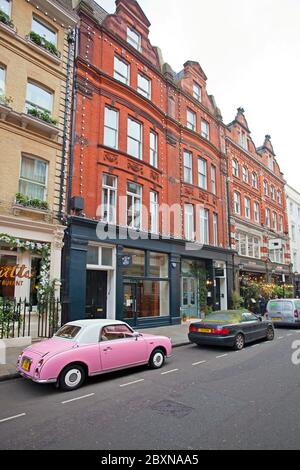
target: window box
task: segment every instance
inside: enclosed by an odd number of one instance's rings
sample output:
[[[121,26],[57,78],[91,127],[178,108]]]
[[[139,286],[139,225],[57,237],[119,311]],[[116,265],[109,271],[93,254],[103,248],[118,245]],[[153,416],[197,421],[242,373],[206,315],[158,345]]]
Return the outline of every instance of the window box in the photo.
[[[10,97],[6,97],[5,95],[1,95],[0,93],[0,119],[5,120],[12,110],[11,106],[10,105],[13,101],[14,100]]]
[[[62,54],[58,51],[56,47],[52,42],[48,41],[37,33],[33,31],[31,31],[28,36],[28,37],[32,42],[41,47],[50,53],[58,58],[60,58]]]
[[[49,206],[47,202],[39,199],[32,199],[27,196],[20,193],[17,193],[15,203],[22,206],[44,211],[48,211],[49,210]]]
[[[20,115],[22,128],[26,129],[29,125],[30,126],[39,132],[39,131],[44,133],[46,134],[52,139],[56,138],[59,133],[59,129],[53,124],[47,122],[33,115],[24,113]]]
[[[28,108],[27,113],[28,114],[37,118],[47,123],[51,124],[55,126],[59,123],[58,122],[55,118],[54,120],[47,111],[43,111],[39,110],[36,108]]]

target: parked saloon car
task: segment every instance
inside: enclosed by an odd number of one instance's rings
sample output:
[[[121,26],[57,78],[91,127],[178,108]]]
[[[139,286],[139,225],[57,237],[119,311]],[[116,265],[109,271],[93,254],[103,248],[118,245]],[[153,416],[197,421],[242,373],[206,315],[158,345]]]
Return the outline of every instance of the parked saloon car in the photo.
[[[200,345],[216,345],[232,347],[236,350],[242,350],[246,344],[263,338],[270,341],[274,340],[274,328],[272,322],[262,320],[262,318],[246,311],[217,311],[206,316],[205,320],[201,320],[190,325],[189,334],[189,340],[193,343]]]
[[[25,349],[18,359],[17,370],[22,376],[38,383],[56,383],[62,390],[69,391],[77,389],[82,385],[87,376],[94,376],[113,371],[145,364],[149,364],[151,368],[158,369],[162,367],[166,357],[170,357],[172,352],[171,340],[167,337],[136,333],[125,322],[106,320],[83,320],[69,323],[62,327],[52,339],[35,344]]]

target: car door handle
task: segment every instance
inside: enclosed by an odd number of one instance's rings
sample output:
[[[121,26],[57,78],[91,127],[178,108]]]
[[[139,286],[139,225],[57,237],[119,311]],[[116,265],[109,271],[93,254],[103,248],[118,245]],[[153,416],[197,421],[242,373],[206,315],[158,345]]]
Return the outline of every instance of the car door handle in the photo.
[[[110,347],[108,347],[103,350],[105,351],[103,352],[112,351],[112,348]]]

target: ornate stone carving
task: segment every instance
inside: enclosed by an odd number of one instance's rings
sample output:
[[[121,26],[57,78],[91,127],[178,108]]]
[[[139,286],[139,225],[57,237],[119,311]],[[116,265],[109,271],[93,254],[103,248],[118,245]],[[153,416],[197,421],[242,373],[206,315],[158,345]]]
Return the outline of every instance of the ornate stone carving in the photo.
[[[118,161],[118,156],[114,154],[106,153],[104,155],[104,160],[105,160],[111,163],[116,163],[117,165]]]
[[[151,178],[155,181],[159,181],[159,177],[158,173],[154,172],[156,171],[151,170],[150,174]]]
[[[134,171],[135,173],[139,173],[143,174],[143,166],[140,165],[136,163],[132,162],[129,161],[128,164],[128,169]]]

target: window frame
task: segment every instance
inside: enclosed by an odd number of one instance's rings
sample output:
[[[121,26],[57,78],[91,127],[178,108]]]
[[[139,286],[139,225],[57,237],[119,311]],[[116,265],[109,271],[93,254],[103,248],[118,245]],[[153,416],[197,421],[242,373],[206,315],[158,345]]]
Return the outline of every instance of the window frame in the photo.
[[[143,212],[142,208],[143,190],[143,186],[132,181],[127,180],[126,191],[126,210],[127,222],[126,220],[127,227],[133,230],[141,230],[142,228],[142,218]],[[138,188],[140,188],[140,194],[137,194],[132,192],[128,189],[130,184],[134,184]],[[139,201],[140,211],[139,215],[137,218],[135,214],[136,202]],[[131,224],[128,224],[129,215],[129,211],[131,208],[131,212],[132,220]],[[130,209],[129,206],[128,202],[129,198],[132,198],[132,204]],[[136,225],[135,222],[138,217],[139,219],[139,225]]]
[[[22,152],[20,165],[19,180],[19,192],[25,196],[30,197],[28,198],[32,199],[29,195],[25,194],[25,192],[20,190],[20,186],[21,181],[43,188],[44,192],[43,198],[41,199],[43,202],[47,202],[48,194],[48,184],[49,166],[49,162],[39,157],[33,156]],[[33,180],[31,180],[22,176],[22,163],[24,158],[34,161],[34,162],[39,161],[45,164],[45,184],[43,184]]]
[[[158,133],[151,129],[150,132],[150,165],[154,167],[154,168],[158,168]],[[155,144],[155,148],[152,148],[151,143],[151,136],[155,137],[154,138]]]
[[[119,110],[116,109],[106,105],[104,111],[104,132],[103,141],[104,145],[110,148],[117,150],[119,149]],[[107,112],[108,111],[116,113],[116,117],[117,117],[116,121],[117,125],[116,129],[113,128],[106,124],[106,120]],[[116,140],[115,146],[111,146],[106,143],[106,129],[110,129],[109,130],[114,132],[115,134],[115,142]]]
[[[25,107],[27,113],[30,108],[36,109],[43,112],[46,112],[52,116],[54,104],[54,92],[46,87],[34,81],[29,79],[27,82]],[[50,110],[43,107],[28,100],[29,84],[37,89],[44,91],[46,93],[51,96],[51,108]]]
[[[138,72],[137,83],[137,92],[144,97],[149,100],[151,100],[152,90],[151,91],[152,85],[152,80],[145,75],[140,72]],[[139,85],[139,79],[141,78],[148,82],[149,87],[147,91]]]
[[[0,95],[3,94],[1,95],[5,96],[6,88],[6,79],[7,69],[5,65],[1,63],[0,64],[0,71],[3,71],[3,78],[2,82],[3,84],[3,88],[1,88],[1,79],[0,82]]]
[[[55,29],[51,27],[51,25],[44,21],[39,17],[34,14],[33,13],[31,27],[33,32],[37,34],[47,41],[54,45],[56,47],[57,47],[58,41],[58,31]],[[39,32],[34,27],[34,23],[36,23],[41,26],[46,30],[53,34],[55,36],[55,40],[54,41]]]
[[[12,8],[12,2],[13,1],[9,0],[7,2],[8,7],[9,5],[9,10],[8,12],[4,10],[0,7],[0,8],[4,13],[8,15],[11,20]]]
[[[202,157],[198,157],[198,186],[202,189],[207,191],[208,185],[207,165],[207,160]],[[200,168],[200,162],[203,162],[204,164],[205,173],[201,173]],[[202,186],[201,179],[202,178],[205,183],[204,186]]]
[[[143,160],[143,128],[144,130],[143,124],[130,116],[128,116],[127,125],[127,154],[139,160]],[[130,121],[138,125],[140,129],[140,138],[141,140],[136,139],[136,138],[129,135],[129,130],[130,128],[129,123]],[[133,155],[129,150],[129,143],[130,141],[134,141],[134,142],[138,143],[139,155],[140,156]]]
[[[201,137],[209,141],[210,139],[210,127],[209,122],[204,119],[201,119]],[[206,127],[206,129],[204,131],[203,125],[207,126]]]
[[[193,96],[198,102],[202,102],[202,88],[198,83],[194,82],[193,83]]]
[[[211,167],[211,190],[214,195],[217,195],[217,171],[216,166],[212,164]]]
[[[194,241],[195,239],[195,210],[194,205],[189,203],[185,203],[184,206],[184,235],[186,240],[190,241]],[[192,210],[189,212],[188,208]]]
[[[142,48],[142,37],[140,33],[136,31],[137,30],[132,27],[133,26],[127,25],[127,35],[126,39],[127,43],[131,45],[133,47],[138,51],[140,52]],[[130,36],[129,32],[132,32],[138,39],[138,41],[137,41],[133,38]]]
[[[150,204],[150,233],[157,234],[159,233],[159,194],[158,192],[151,189],[149,198]],[[150,199],[153,194],[155,196],[153,200]],[[155,224],[153,224],[153,221],[155,221]],[[155,227],[152,226],[155,225]]]
[[[187,108],[187,117],[186,115],[187,123],[187,127],[188,129],[193,131],[196,132],[197,128],[197,116],[196,112],[195,112],[189,108]],[[189,120],[190,117],[192,117],[192,121]]]
[[[237,178],[239,178],[239,161],[235,158],[233,158],[232,161],[232,175]]]
[[[121,83],[122,83],[127,86],[130,86],[130,74],[131,76],[130,64],[125,60],[118,55],[116,53],[114,56],[114,78]],[[127,77],[123,76],[116,68],[118,61],[123,64],[126,65],[127,69]],[[121,78],[121,79],[119,78],[120,76]]]
[[[238,215],[241,215],[241,194],[239,192],[235,191],[234,192],[234,213]],[[235,209],[239,208],[238,209],[238,210]]]
[[[193,155],[190,151],[184,150],[184,182],[188,184],[193,184]],[[188,159],[188,166],[187,163],[187,157]]]
[[[246,217],[249,221],[251,218],[251,199],[249,197],[245,196],[244,199],[244,211],[245,219]]]
[[[117,176],[108,174],[109,173],[103,173],[102,176],[102,212],[101,216],[103,221],[104,222],[108,224],[116,225],[117,221],[117,203],[118,199],[117,195],[118,191],[118,180]],[[107,191],[107,204],[106,211],[109,216],[111,213],[111,208],[110,203],[111,197],[110,197],[113,192],[114,196],[114,203],[115,201],[113,212],[113,220],[110,220],[110,216],[107,220],[104,216],[104,209],[105,207],[104,202],[105,198],[104,197],[104,192]],[[104,183],[104,178],[108,176],[112,178],[113,178],[115,182],[115,186],[109,186],[108,184]]]

